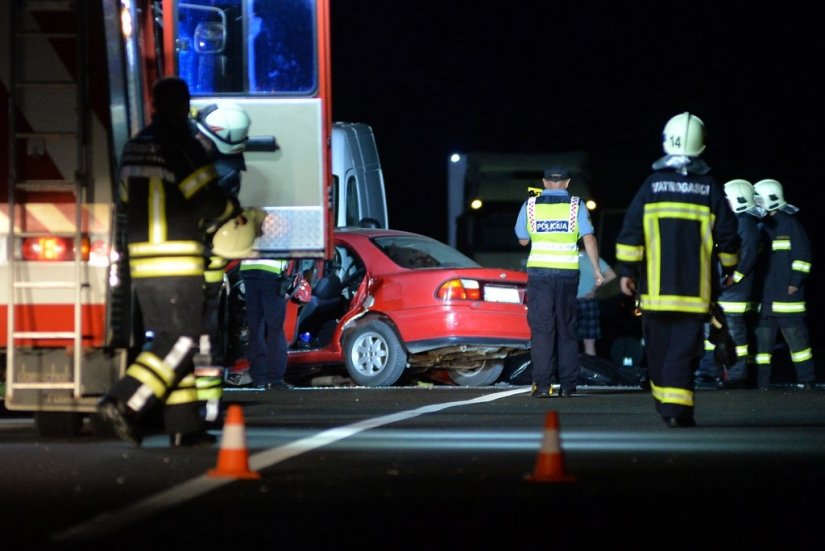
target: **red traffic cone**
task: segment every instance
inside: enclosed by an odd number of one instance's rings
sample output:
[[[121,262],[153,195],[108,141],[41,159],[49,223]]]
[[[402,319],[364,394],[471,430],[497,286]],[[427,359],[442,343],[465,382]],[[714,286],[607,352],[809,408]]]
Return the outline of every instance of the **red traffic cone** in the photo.
[[[259,479],[261,475],[257,472],[248,470],[248,454],[243,413],[240,405],[234,404],[229,406],[224,424],[220,448],[216,468],[208,470],[207,475],[211,477],[223,477],[247,479]]]
[[[526,476],[526,480],[533,482],[574,482],[576,477],[565,473],[564,464],[558,433],[559,425],[557,411],[549,411],[546,417],[545,428],[542,445],[539,451],[533,473]]]

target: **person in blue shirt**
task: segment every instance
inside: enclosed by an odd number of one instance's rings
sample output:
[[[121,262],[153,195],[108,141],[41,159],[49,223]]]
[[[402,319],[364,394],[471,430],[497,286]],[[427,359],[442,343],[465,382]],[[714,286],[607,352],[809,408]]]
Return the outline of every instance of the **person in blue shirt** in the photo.
[[[616,279],[617,275],[608,263],[600,257],[598,262],[605,280],[600,285],[596,285],[593,269],[585,250],[583,240],[579,240],[579,269],[580,275],[577,296],[577,337],[582,343],[583,352],[588,355],[596,356],[596,341],[602,337],[600,319],[600,311],[599,300],[596,295],[598,288]]]
[[[544,171],[543,179],[544,189],[540,196],[530,197],[520,208],[515,227],[515,234],[522,246],[531,245],[527,263],[528,284],[527,288],[528,322],[531,332],[532,386],[531,397],[546,398],[553,395],[551,384],[554,356],[556,361],[561,397],[573,396],[580,370],[578,358],[578,341],[576,333],[577,313],[576,297],[579,281],[579,262],[577,242],[582,239],[593,269],[594,281],[598,287],[605,281],[600,267],[597,243],[587,209],[581,199],[566,192],[571,179],[569,170],[564,167],[551,167]]]

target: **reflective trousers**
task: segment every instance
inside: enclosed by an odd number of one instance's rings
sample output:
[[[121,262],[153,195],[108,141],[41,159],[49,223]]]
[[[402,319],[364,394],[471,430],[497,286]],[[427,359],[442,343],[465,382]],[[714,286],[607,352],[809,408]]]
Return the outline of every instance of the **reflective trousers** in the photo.
[[[656,409],[664,418],[673,417],[683,419],[694,417],[694,374],[698,367],[703,350],[704,328],[704,316],[672,313],[655,313],[645,312],[642,316],[642,327],[645,344],[647,367]]]
[[[140,418],[162,404],[165,431],[171,434],[176,433],[191,434],[203,430],[203,420],[200,413],[194,374],[193,357],[197,350],[199,337],[202,333],[202,323],[205,301],[203,287],[203,275],[191,276],[136,278],[132,280],[132,285],[142,317],[145,330],[152,333],[151,339],[128,367],[126,374],[107,392],[110,396],[125,404]]]
[[[771,378],[772,356],[778,333],[780,330],[783,337],[788,346],[798,382],[806,383],[815,381],[815,369],[807,327],[804,318],[799,316],[790,317],[761,317],[755,330],[756,342],[757,386],[762,389],[768,388]]]

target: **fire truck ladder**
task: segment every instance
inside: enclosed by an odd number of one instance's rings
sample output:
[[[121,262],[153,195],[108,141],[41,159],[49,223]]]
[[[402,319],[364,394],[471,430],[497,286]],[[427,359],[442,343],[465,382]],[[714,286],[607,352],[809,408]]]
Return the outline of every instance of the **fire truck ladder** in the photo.
[[[85,1],[12,0],[10,8],[10,35],[9,145],[8,250],[9,279],[7,319],[7,397],[11,399],[16,391],[56,391],[70,389],[75,399],[81,395],[80,372],[82,353],[82,290],[89,285],[83,281],[82,250],[82,213],[87,191],[89,122],[84,101],[87,97],[81,64],[86,60]],[[41,235],[28,229],[27,203],[52,202],[56,194],[74,197],[74,231],[49,232],[56,237],[72,238],[74,245],[73,270],[65,270],[67,278],[40,282],[19,255],[20,245],[25,238]],[[47,367],[37,376],[18,377],[15,356],[29,343],[48,342],[74,359],[68,373],[51,373]],[[24,305],[54,302],[54,294],[73,290],[73,326],[59,331],[22,330],[43,320],[26,319]],[[77,157],[73,180],[37,178],[26,173],[33,156],[53,157],[52,150],[60,150],[65,158]],[[75,110],[60,109],[57,98],[75,97]],[[40,28],[38,18],[44,21],[63,22],[66,29]],[[26,112],[33,113],[38,107],[52,116],[27,119]],[[60,347],[56,341],[71,341],[70,347]],[[71,48],[75,48],[74,67],[67,66],[72,60]],[[61,53],[64,64],[55,58],[55,53]]]

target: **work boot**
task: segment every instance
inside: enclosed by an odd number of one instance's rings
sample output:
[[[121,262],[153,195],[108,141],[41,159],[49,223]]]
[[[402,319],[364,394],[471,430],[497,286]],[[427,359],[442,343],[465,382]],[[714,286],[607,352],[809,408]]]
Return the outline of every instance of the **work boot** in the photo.
[[[142,439],[136,428],[136,421],[133,413],[129,413],[128,408],[113,398],[105,396],[98,402],[97,409],[98,415],[105,424],[122,440],[130,443],[137,448],[141,445]]]
[[[536,398],[549,398],[553,396],[553,391],[552,387],[539,388],[537,384],[533,383],[531,390],[530,396]]]
[[[205,431],[200,432],[186,434],[182,433],[176,433],[170,434],[170,445],[173,447],[208,447],[213,445],[217,441],[217,437]]]

